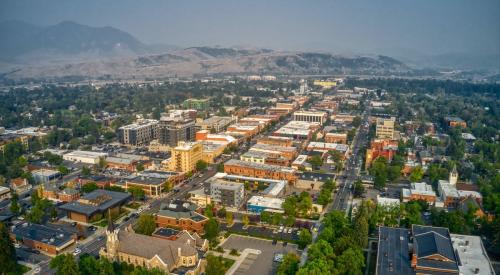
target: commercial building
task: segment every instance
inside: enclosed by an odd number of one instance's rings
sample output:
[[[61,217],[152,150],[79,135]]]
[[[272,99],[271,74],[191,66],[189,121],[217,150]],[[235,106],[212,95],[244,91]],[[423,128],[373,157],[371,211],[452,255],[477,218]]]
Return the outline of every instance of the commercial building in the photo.
[[[299,170],[303,169],[307,170],[307,166],[308,167],[312,170],[312,169],[311,165],[307,162],[308,158],[308,156],[306,155],[298,155],[296,159],[292,162],[291,167],[297,170]]]
[[[83,163],[93,165],[98,164],[101,158],[105,158],[107,157],[107,153],[100,152],[84,151],[74,151],[63,155],[63,159],[66,160],[75,162],[79,163]]]
[[[32,189],[32,185],[30,184],[29,183],[27,179],[23,178],[16,178],[10,180],[10,188],[19,194],[30,191]]]
[[[37,170],[33,170],[32,173],[35,183],[39,184],[40,183],[46,183],[55,181],[60,178],[62,177],[62,175],[59,171],[55,170],[47,169],[39,169]]]
[[[347,134],[345,133],[326,133],[325,136],[325,142],[330,143],[334,143],[347,144]]]
[[[257,139],[257,144],[262,144],[278,146],[289,147],[293,146],[293,139],[288,137],[268,136],[266,137],[264,137]]]
[[[238,208],[241,206],[244,201],[245,193],[245,189],[243,183],[231,181],[215,177],[210,178],[206,181],[210,184],[210,194],[212,202],[224,206]]]
[[[237,141],[234,137],[230,135],[220,134],[210,134],[208,130],[201,130],[197,132],[196,133],[196,141],[205,141],[223,144],[226,145],[235,144],[238,142]]]
[[[293,113],[293,120],[296,121],[315,122],[320,124],[321,125],[325,123],[327,119],[327,113],[325,112],[311,111],[297,111]]]
[[[250,138],[259,133],[260,129],[259,125],[258,124],[254,125],[251,125],[239,123],[237,123],[230,125],[227,129],[226,134],[234,137],[238,137],[240,136],[246,138]]]
[[[155,222],[158,227],[167,227],[179,229],[186,230],[190,232],[203,233],[205,224],[208,222],[208,218],[201,214],[196,212],[199,207],[198,205],[187,202],[176,201],[169,204],[162,204],[159,210],[155,216]]]
[[[250,148],[248,152],[260,152],[269,154],[274,157],[281,157],[290,160],[294,159],[297,155],[297,150],[296,148],[292,146],[288,147],[272,145],[264,144],[256,144]]]
[[[243,183],[248,185],[247,189],[252,190],[258,191],[262,196],[271,197],[277,197],[282,195],[287,185],[287,181],[283,180],[276,180],[272,179],[251,177],[222,173],[218,173],[213,176],[214,179],[218,179],[226,181],[234,182]]]
[[[392,118],[377,118],[376,123],[376,138],[381,139],[393,139],[394,137],[395,117],[390,117]]]
[[[220,132],[226,129],[228,125],[236,121],[234,117],[229,117],[213,116],[198,123],[196,123],[196,128],[202,130],[206,130],[210,132]]]
[[[177,146],[179,142],[184,141],[193,141],[195,136],[195,121],[191,119],[180,118],[174,117],[161,117],[158,128],[158,133],[159,143],[168,145],[172,147]]]
[[[174,241],[135,233],[126,229],[115,228],[111,223],[106,230],[106,246],[99,251],[100,256],[112,261],[122,262],[131,265],[144,267],[148,269],[158,268],[164,272],[169,273],[178,268],[190,268],[199,266],[199,261],[196,243],[188,240],[180,239]]]
[[[171,153],[170,168],[173,172],[174,171],[186,173],[192,171],[196,169],[196,163],[202,159],[203,147],[202,143],[198,142],[179,142],[179,145],[171,149]]]
[[[191,99],[186,99],[182,104],[183,108],[188,109],[203,110],[207,110],[209,106],[209,99],[199,99],[189,98]]]
[[[282,205],[283,205],[284,201],[283,199],[277,198],[258,196],[252,196],[247,202],[247,211],[253,212],[256,213],[260,213],[264,211],[269,212],[284,213]]]
[[[481,240],[480,236],[464,235],[455,234],[451,234],[451,241],[457,257],[459,260],[459,268],[460,274],[467,275],[483,274],[486,275],[494,275],[495,273],[485,248]]]
[[[431,185],[427,184],[424,182],[421,182],[417,183],[411,183],[411,187],[410,189],[406,188],[403,188],[401,194],[402,198],[401,198],[403,202],[406,202],[414,200],[423,200],[433,206],[436,201],[436,197],[437,199],[436,193],[433,189]]]
[[[227,146],[227,145],[222,143],[216,142],[206,141],[202,141],[203,150],[202,153],[202,160],[210,164],[216,163],[215,162],[216,158],[223,154],[224,150]]]
[[[81,197],[79,191],[73,188],[69,187],[67,187],[62,190],[59,189],[56,185],[48,183],[43,183],[45,184],[40,184],[38,187],[38,193],[39,197],[51,200],[58,202],[60,201],[65,202],[69,202],[77,200]]]
[[[295,121],[291,121],[273,133],[273,136],[286,137],[291,138],[295,140],[308,140],[312,138],[312,134],[320,129],[320,124],[316,122],[312,123],[313,122]]]
[[[263,164],[231,159],[224,164],[224,171],[225,173],[258,178],[264,178],[280,180],[286,180],[290,182],[295,182],[297,178],[295,170],[291,168],[274,165]]]
[[[453,247],[452,238],[447,228],[413,225],[411,230],[400,228],[380,227],[377,258],[376,274],[460,274],[460,265],[468,266],[468,263],[463,261],[456,255]]]
[[[398,149],[398,141],[394,140],[384,139],[376,139],[371,142],[370,147],[366,151],[365,164],[365,168],[368,169],[371,165],[373,161],[379,157],[383,157],[389,162],[391,162]]]
[[[127,190],[130,188],[136,187],[141,189],[145,191],[146,196],[157,197],[161,195],[161,193],[165,187],[167,180],[163,178],[154,177],[150,177],[142,175],[138,175],[136,176],[132,176],[125,179],[125,185],[121,187]]]
[[[59,206],[59,209],[66,211],[68,218],[78,222],[88,223],[100,220],[104,218],[106,213],[109,211],[115,214],[118,214],[122,205],[126,204],[131,198],[130,193],[118,192],[99,189],[91,192],[85,195],[79,199]]]
[[[117,133],[118,141],[123,144],[136,146],[140,146],[148,144],[149,142],[158,137],[158,121],[151,119],[146,119],[135,122],[136,123],[123,126],[118,128]]]
[[[107,168],[115,169],[120,170],[125,170],[131,172],[135,172],[138,164],[142,164],[146,169],[151,163],[149,157],[145,156],[119,153],[113,156],[106,157],[106,164]]]
[[[333,143],[315,142],[310,142],[307,147],[308,152],[309,151],[317,151],[321,152],[336,151],[338,152],[345,158],[349,152],[349,146],[348,146],[344,144]]]
[[[383,197],[380,197],[380,195],[377,195],[377,200],[376,198],[377,204],[377,205],[385,207],[399,207],[400,204],[400,200],[399,199]]]
[[[10,236],[13,241],[20,242],[30,248],[39,250],[51,255],[58,255],[66,248],[72,245],[76,242],[77,238],[75,234],[68,233],[60,228],[54,228],[43,225],[31,223],[20,223],[13,227]]]

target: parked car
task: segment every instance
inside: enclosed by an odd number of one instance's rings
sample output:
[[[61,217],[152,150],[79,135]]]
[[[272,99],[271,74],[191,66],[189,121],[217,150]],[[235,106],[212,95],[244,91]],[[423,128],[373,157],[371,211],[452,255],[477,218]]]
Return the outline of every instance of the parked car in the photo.
[[[80,254],[81,253],[81,249],[77,248],[76,248],[73,253],[74,256],[76,256]]]

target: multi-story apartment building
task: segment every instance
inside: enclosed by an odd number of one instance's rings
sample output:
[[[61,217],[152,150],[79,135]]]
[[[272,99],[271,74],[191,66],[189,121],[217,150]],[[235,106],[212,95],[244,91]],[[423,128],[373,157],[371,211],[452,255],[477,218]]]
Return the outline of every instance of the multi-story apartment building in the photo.
[[[295,121],[316,122],[322,125],[327,119],[327,114],[326,112],[312,111],[295,111],[293,115],[293,120]]]
[[[212,202],[223,206],[239,208],[243,204],[245,195],[245,191],[244,184],[240,182],[234,182],[226,180],[219,178],[213,177],[207,180],[210,185],[210,193]]]
[[[196,163],[200,160],[202,160],[203,146],[201,142],[179,142],[179,145],[171,149],[171,154],[170,169],[174,171],[186,173],[192,171],[196,168]]]
[[[224,130],[230,124],[234,122],[235,122],[235,118],[227,116],[227,117],[216,116],[212,116],[212,117],[196,123],[196,128],[200,130],[207,130],[213,132],[220,132]]]
[[[380,139],[393,139],[394,137],[395,117],[390,117],[392,118],[377,118],[376,123],[376,137]]]
[[[152,140],[157,138],[158,134],[158,121],[151,119],[147,119],[145,120],[141,120],[135,123],[120,127],[117,131],[117,136],[120,143],[135,146],[139,146],[147,144]]]
[[[177,146],[180,141],[193,141],[195,136],[195,121],[191,119],[188,119],[176,117],[162,117],[159,123],[158,135],[160,144],[166,144],[172,147]]]

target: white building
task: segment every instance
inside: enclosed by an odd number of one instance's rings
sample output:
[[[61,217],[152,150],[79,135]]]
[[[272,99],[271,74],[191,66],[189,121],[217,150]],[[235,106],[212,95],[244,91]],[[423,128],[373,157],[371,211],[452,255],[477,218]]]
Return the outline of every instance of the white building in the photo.
[[[74,151],[63,155],[63,159],[66,160],[81,163],[89,164],[93,165],[99,163],[100,158],[105,158],[107,157],[107,153],[100,152],[86,151]]]
[[[316,122],[321,124],[322,125],[327,119],[327,114],[326,112],[312,111],[295,111],[293,115],[293,120],[295,121]]]
[[[251,212],[261,213],[262,211],[272,212],[284,213],[282,206],[284,202],[284,200],[283,199],[267,197],[259,196],[252,196],[247,202],[247,210]]]
[[[457,257],[460,259],[459,264],[459,270],[461,275],[477,275],[475,274],[491,275],[496,274],[490,262],[490,260],[479,236],[466,235],[450,234],[451,236],[452,245],[457,254]]]
[[[377,197],[377,203],[379,206],[390,207],[399,206],[400,204],[400,200],[398,199],[392,198],[380,197],[378,194]]]

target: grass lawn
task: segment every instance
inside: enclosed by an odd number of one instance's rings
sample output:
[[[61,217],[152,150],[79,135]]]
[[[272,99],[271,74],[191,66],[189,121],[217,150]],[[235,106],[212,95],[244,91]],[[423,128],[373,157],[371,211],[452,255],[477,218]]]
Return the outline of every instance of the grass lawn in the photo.
[[[20,264],[18,264],[17,267],[16,274],[23,274],[31,270],[31,268],[27,266]]]
[[[92,223],[94,225],[98,226],[103,227],[107,226],[108,222],[107,217]],[[113,223],[114,222],[120,218],[128,214],[130,212],[127,210],[122,208],[120,214],[114,218],[112,218]]]
[[[222,259],[225,270],[223,271],[225,272],[230,269],[233,264],[234,264],[235,260],[230,259],[226,258],[223,257]]]
[[[132,202],[126,205],[126,207],[130,208],[135,209],[137,210],[141,205],[140,203],[136,202]]]

